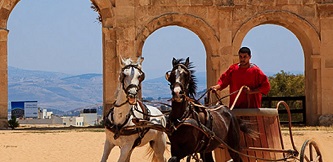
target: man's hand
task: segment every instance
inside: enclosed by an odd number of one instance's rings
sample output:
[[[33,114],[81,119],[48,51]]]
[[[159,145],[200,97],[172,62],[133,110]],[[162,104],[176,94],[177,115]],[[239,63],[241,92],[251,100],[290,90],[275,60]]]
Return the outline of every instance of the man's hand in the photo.
[[[211,86],[211,89],[214,91],[216,91],[220,89],[221,88],[219,84],[213,86]]]
[[[245,86],[247,87],[244,87],[243,91],[247,93],[248,94],[255,94],[260,92],[258,91],[260,90],[256,89],[251,90],[249,87]]]

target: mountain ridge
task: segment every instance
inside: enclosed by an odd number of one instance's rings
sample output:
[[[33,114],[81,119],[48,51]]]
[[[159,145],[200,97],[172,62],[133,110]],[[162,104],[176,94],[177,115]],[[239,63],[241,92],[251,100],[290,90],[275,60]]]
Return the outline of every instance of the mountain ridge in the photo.
[[[38,107],[53,110],[57,110],[66,112],[80,110],[78,109],[90,108],[94,105],[98,105],[97,108],[102,104],[103,74],[91,73],[77,75],[73,75],[56,72],[50,72],[38,70],[27,70],[9,66],[8,69],[8,97],[9,105],[8,109],[10,110],[10,101],[38,101]],[[164,97],[170,97],[170,91],[168,83],[163,76],[157,78],[145,80],[142,83],[142,89],[143,97],[151,97],[155,98]],[[203,72],[197,80],[204,80],[202,76],[206,76]],[[203,87],[203,84],[198,84],[198,87]]]
[[[63,111],[65,112],[77,109],[83,109],[87,107],[91,107],[93,105],[102,105],[103,83],[103,74],[91,73],[77,75],[73,75],[56,72],[50,72],[38,70],[27,70],[8,66],[8,97],[9,105],[8,109],[10,110],[10,101],[38,101],[38,106],[41,108],[53,109]],[[152,98],[156,99],[161,98],[171,98],[171,93],[169,87],[169,83],[165,80],[164,76],[159,77],[142,81],[142,98]],[[197,77],[197,92],[204,91],[206,88],[206,72],[197,72],[193,74]],[[271,76],[274,74],[270,74],[267,76]]]

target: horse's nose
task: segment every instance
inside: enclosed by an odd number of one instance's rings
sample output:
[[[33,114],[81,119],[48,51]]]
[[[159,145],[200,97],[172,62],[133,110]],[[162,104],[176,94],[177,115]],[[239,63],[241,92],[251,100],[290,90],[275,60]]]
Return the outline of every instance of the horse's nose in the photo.
[[[135,94],[136,96],[138,89],[137,87],[131,87],[133,88],[129,88],[127,92],[129,93],[127,94]]]
[[[129,93],[128,96],[130,98],[135,98],[136,96],[136,94]]]
[[[184,94],[184,91],[180,90],[182,91],[172,91],[172,95],[175,96],[179,97]]]

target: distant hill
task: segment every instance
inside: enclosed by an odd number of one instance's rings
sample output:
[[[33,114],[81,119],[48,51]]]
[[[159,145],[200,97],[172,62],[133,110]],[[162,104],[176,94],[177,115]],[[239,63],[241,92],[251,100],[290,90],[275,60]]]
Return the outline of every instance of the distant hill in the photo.
[[[45,108],[51,111],[55,111],[58,110],[57,114],[66,114],[67,113],[74,114],[85,108],[97,108],[102,105],[102,89],[103,85],[102,80],[102,74],[93,74],[71,75],[62,73],[31,70],[26,70],[8,66],[8,95],[9,103],[12,101],[38,101],[38,106],[41,108]],[[144,80],[142,84],[143,94],[144,97],[151,97],[155,98],[164,97],[170,97],[170,91],[168,83],[163,76],[158,78],[148,80]],[[197,73],[198,85],[198,90],[205,88],[205,73]],[[10,103],[9,108],[10,110]]]
[[[86,108],[98,107],[102,105],[102,94],[103,82],[102,74],[93,74],[71,75],[62,73],[20,69],[8,66],[8,95],[9,101],[28,101],[26,100],[38,101],[38,106],[41,108],[47,108],[47,109],[63,111],[65,113],[74,110],[80,110]],[[161,98],[171,98],[171,92],[169,87],[169,83],[165,80],[164,76],[158,78],[146,80],[143,81],[142,86],[143,97],[148,97],[156,99]],[[206,72],[196,72],[195,75],[197,79],[198,92],[198,96],[200,96],[200,91],[204,91],[206,88]],[[272,76],[275,74],[269,73],[266,75]],[[10,103],[9,108],[10,110]]]
[[[166,80],[164,76],[162,77],[146,80],[145,79],[142,83],[142,89],[143,97],[152,97],[156,99],[160,97],[164,98],[169,97],[171,97],[171,93],[169,85],[169,82]],[[196,76],[197,80],[197,92],[201,91],[204,89],[206,89],[206,73],[204,72],[197,72],[193,74]]]
[[[9,101],[20,101],[33,100],[38,101],[38,106],[42,108],[53,109],[64,111],[66,111],[95,104],[102,103],[102,74],[86,74],[73,76],[66,74],[61,73],[40,71],[30,70],[25,70],[12,67],[8,67],[8,97]]]

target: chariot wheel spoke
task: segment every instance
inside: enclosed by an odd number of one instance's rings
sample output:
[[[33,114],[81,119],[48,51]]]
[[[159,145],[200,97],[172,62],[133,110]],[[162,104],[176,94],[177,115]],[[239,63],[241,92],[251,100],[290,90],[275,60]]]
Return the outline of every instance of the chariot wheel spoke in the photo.
[[[323,162],[321,153],[319,149],[319,148],[315,142],[311,140],[306,140],[308,141],[305,141],[302,147],[300,155],[300,162]]]

